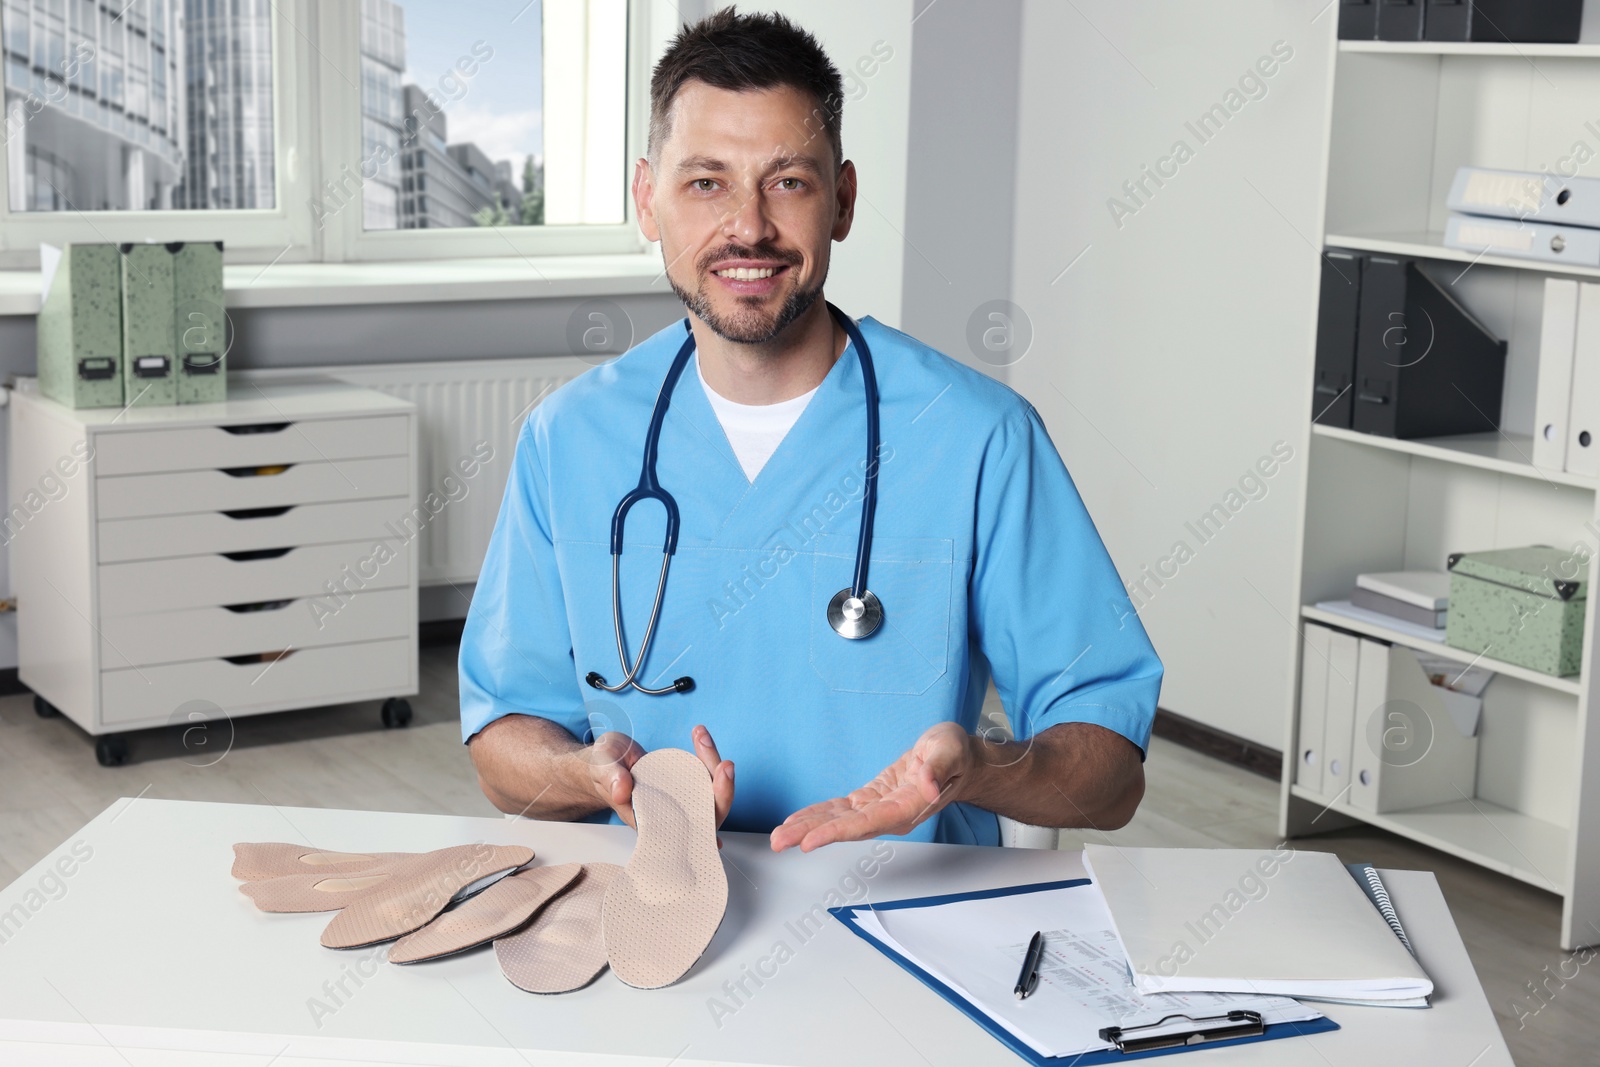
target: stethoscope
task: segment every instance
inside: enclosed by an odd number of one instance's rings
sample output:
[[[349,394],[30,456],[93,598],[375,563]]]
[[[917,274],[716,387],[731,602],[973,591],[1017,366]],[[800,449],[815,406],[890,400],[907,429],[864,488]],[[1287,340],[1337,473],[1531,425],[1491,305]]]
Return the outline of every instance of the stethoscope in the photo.
[[[670,562],[677,548],[680,515],[674,497],[661,486],[656,475],[656,463],[662,427],[672,393],[696,346],[688,318],[683,321],[688,334],[670,367],[657,398],[647,432],[639,484],[622,498],[613,515],[610,540],[614,623],[619,660],[627,676],[616,685],[608,684],[598,672],[590,672],[585,679],[592,687],[614,693],[631,686],[647,695],[692,691],[695,681],[687,676],[676,679],[670,686],[653,689],[640,685],[636,679],[648,653],[661,608]],[[862,509],[853,583],[833,596],[825,612],[830,626],[841,636],[853,640],[869,637],[881,624],[884,612],[880,599],[866,587],[876,498],[879,439],[879,401],[874,367],[868,346],[854,322],[829,302],[826,307],[847,333],[856,350],[863,377],[866,403],[867,452]],[[630,667],[623,634],[619,574],[626,516],[633,505],[644,499],[657,499],[666,511],[666,529],[662,564],[652,610],[638,655]]]

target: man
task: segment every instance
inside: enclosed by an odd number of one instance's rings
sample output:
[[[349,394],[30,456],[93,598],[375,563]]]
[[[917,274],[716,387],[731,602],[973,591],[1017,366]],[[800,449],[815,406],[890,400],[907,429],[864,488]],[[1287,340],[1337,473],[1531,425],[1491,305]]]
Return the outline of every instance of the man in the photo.
[[[632,191],[644,236],[660,243],[669,281],[690,315],[612,362],[587,372],[545,400],[527,418],[460,646],[462,728],[486,795],[502,810],[540,818],[632,820],[630,766],[652,747],[692,747],[709,771],[719,824],[770,834],[774,850],[891,834],[962,843],[997,843],[997,813],[1034,825],[1121,827],[1136,809],[1162,671],[1113,567],[1037,412],[1016,393],[868,317],[857,324],[877,371],[882,444],[868,457],[865,359],[821,296],[832,244],[850,233],[859,177],[841,151],[841,78],[813,37],[781,17],[724,10],[681,32],[654,69],[648,157],[636,163]],[[620,562],[621,624],[613,623],[611,528],[616,503],[639,483],[647,429],[669,368],[692,332],[693,352],[664,410],[656,461],[660,485],[676,498],[681,530],[654,628],[650,628],[667,522],[661,503],[647,499],[629,512]],[[842,638],[829,623],[829,604],[852,580],[869,473],[879,479],[866,587],[882,602],[882,623],[865,639]],[[1018,741],[989,741],[973,734],[991,673]],[[630,679],[661,694],[593,688]],[[653,640],[635,677],[628,670],[646,640]]]

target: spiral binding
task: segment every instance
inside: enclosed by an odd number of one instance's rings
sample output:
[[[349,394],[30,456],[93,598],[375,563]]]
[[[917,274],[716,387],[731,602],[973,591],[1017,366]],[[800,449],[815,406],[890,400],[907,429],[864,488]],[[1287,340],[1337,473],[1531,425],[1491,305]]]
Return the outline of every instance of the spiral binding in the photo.
[[[1415,952],[1400,922],[1389,895],[1375,868],[1369,866],[1363,872],[1377,907],[1398,938],[1414,956]]]

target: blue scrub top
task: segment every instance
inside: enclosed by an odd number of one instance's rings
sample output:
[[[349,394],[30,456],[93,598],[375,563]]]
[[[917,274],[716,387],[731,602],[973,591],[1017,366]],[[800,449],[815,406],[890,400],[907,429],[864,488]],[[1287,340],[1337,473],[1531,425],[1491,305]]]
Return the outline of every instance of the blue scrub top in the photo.
[[[1147,748],[1163,670],[1087,512],[1035,409],[1013,390],[868,317],[858,324],[874,358],[881,397],[880,483],[867,585],[885,606],[884,623],[864,641],[840,638],[825,621],[828,601],[852,581],[865,471],[865,399],[857,352],[849,345],[753,483],[746,478],[691,365],[674,390],[661,435],[658,478],[679,504],[682,528],[642,683],[656,688],[686,674],[696,682],[690,694],[604,693],[583,682],[589,671],[620,680],[611,599],[609,529],[616,503],[638,483],[646,427],[664,376],[686,335],[681,319],[609,363],[589,370],[545,399],[527,418],[461,639],[459,667],[463,741],[500,716],[519,713],[550,719],[586,742],[610,729],[628,733],[645,748],[692,748],[691,727],[703,722],[738,773],[727,829],[765,832],[805,805],[846,794],[867,783],[941,720],[975,730],[991,670],[1015,736],[1022,740],[1061,722],[1095,722]],[[665,524],[661,506],[646,500],[629,514],[621,568],[624,633],[634,657],[655,595]],[[997,844],[997,819],[982,809],[952,804],[907,839]]]

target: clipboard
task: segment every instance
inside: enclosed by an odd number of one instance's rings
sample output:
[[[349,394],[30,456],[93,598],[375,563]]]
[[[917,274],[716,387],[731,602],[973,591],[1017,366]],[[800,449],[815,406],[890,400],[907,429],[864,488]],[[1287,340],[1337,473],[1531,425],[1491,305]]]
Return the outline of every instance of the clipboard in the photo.
[[[1337,1023],[1326,1017],[1308,1021],[1262,1024],[1258,1015],[1254,1019],[1236,1018],[1254,1012],[1239,1012],[1188,1019],[1195,1026],[1175,1026],[1180,1017],[1170,1014],[1159,1023],[1134,1027],[1110,1026],[1101,1031],[1101,1039],[1118,1043],[1119,1048],[1048,1058],[1005,1029],[978,1006],[876,937],[856,921],[858,913],[924,907],[958,901],[1008,896],[1091,884],[1090,879],[1074,879],[893,901],[875,905],[859,904],[827,909],[846,928],[900,966],[1034,1067],[1068,1064],[1072,1067],[1122,1063],[1138,1058],[1184,1052],[1194,1048],[1216,1048],[1250,1042],[1303,1036],[1340,1029]]]

